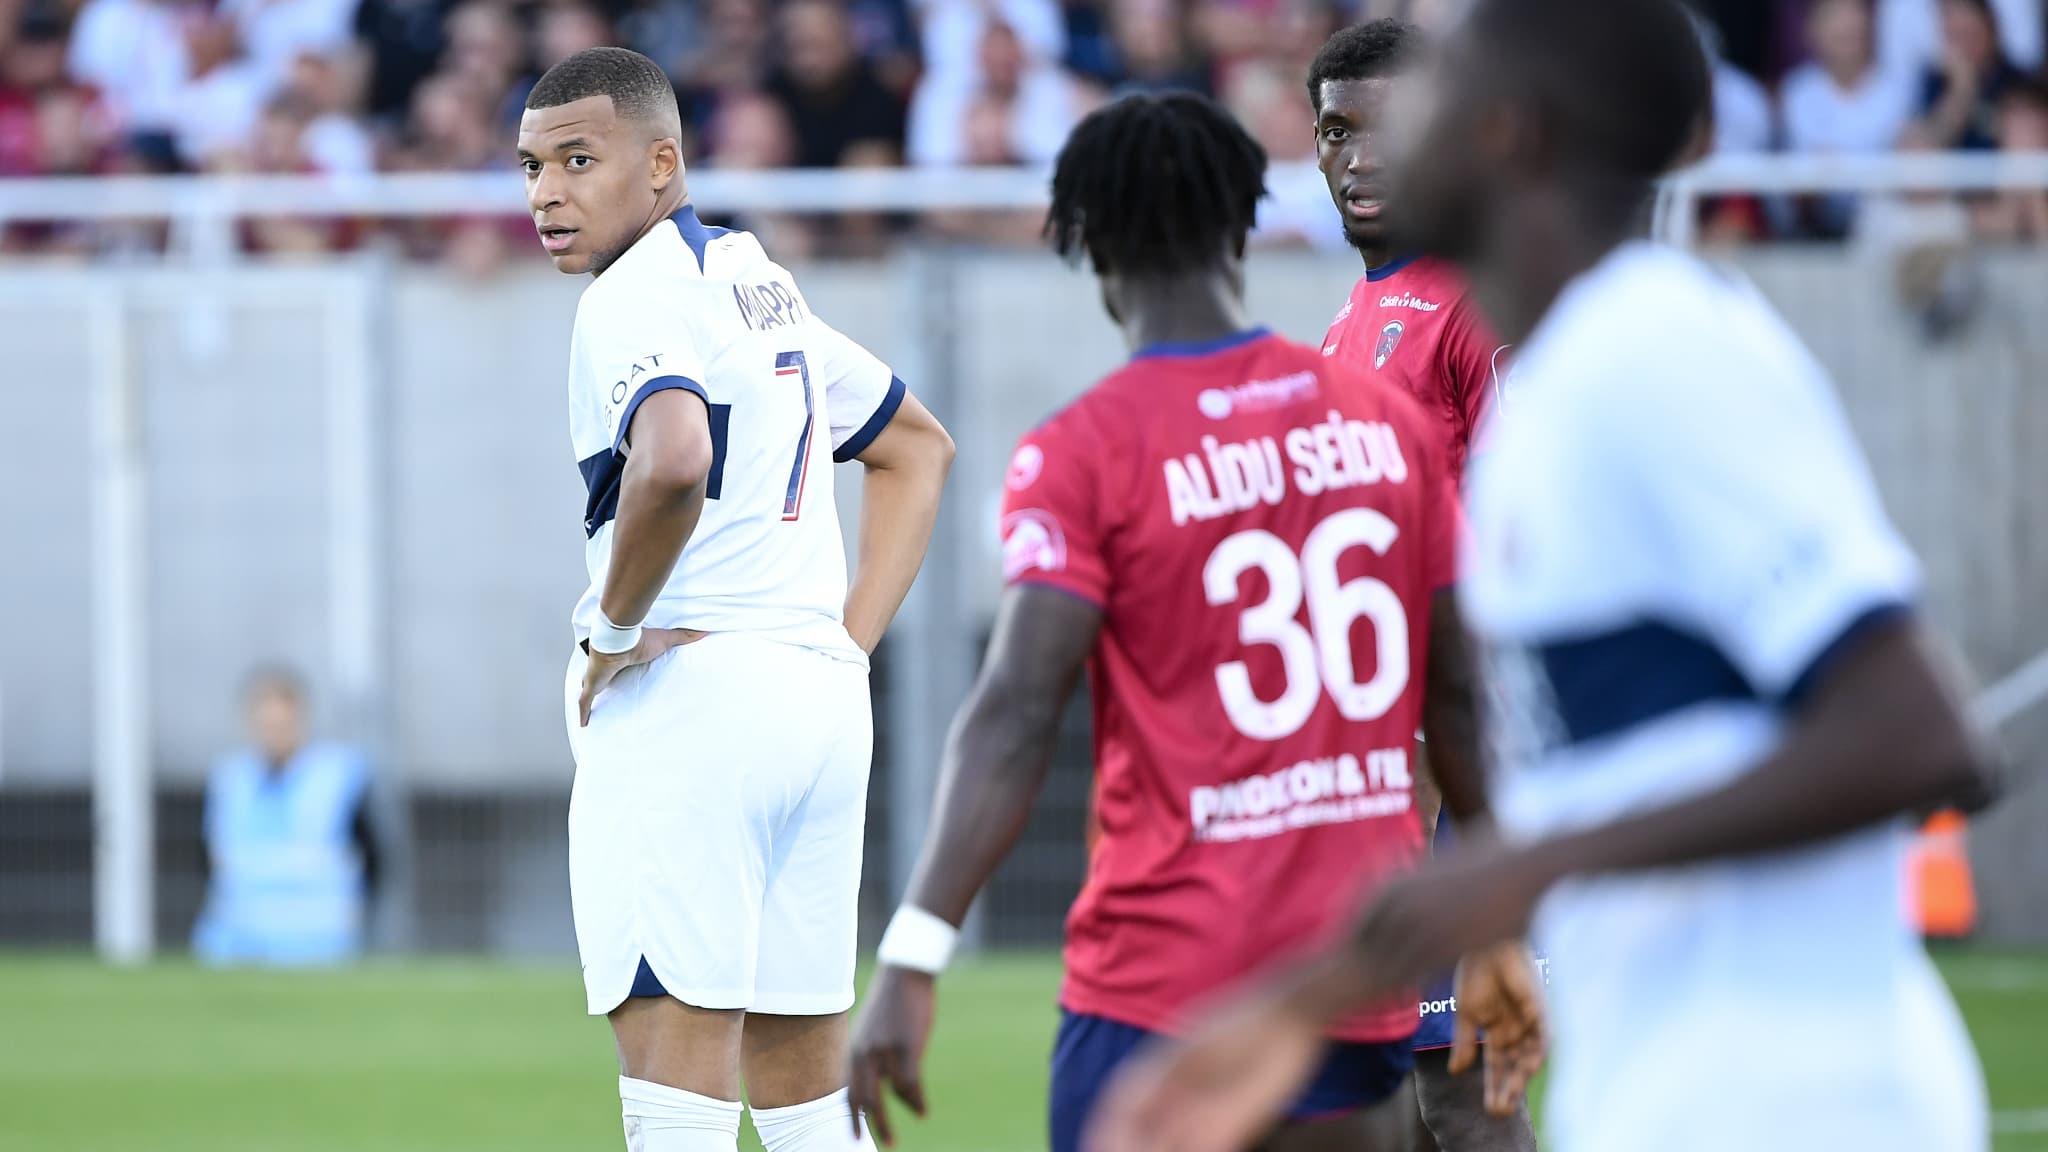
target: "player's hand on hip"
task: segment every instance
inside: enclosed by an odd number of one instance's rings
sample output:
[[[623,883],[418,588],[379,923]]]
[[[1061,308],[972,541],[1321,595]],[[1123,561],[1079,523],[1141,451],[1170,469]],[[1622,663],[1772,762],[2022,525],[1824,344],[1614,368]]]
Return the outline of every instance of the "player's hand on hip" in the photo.
[[[1468,1071],[1477,1055],[1479,1030],[1485,1030],[1484,1064],[1486,1108],[1495,1115],[1511,1114],[1541,1067],[1548,1048],[1541,977],[1525,944],[1517,940],[1488,947],[1467,955],[1458,966],[1454,993],[1457,1005],[1454,1043],[1448,1069],[1454,1074]]]
[[[893,1147],[894,1135],[886,1110],[884,1090],[892,1091],[915,1115],[924,1116],[927,1108],[922,1081],[922,1062],[935,1019],[935,978],[930,974],[885,964],[875,971],[850,1040],[849,1102],[854,1135],[859,1138],[863,1114],[881,1145]]]
[[[643,628],[639,643],[631,650],[621,653],[604,653],[590,650],[585,646],[587,662],[579,704],[580,726],[588,727],[595,699],[622,670],[650,662],[673,648],[700,640],[706,633],[690,629]]]
[[[1290,1007],[1284,986],[1268,984],[1225,1007],[1180,1040],[1155,1042],[1120,1068],[1093,1113],[1083,1143],[1084,1152],[1239,1152],[1265,1137],[1311,1077],[1325,1045],[1321,1020]]]

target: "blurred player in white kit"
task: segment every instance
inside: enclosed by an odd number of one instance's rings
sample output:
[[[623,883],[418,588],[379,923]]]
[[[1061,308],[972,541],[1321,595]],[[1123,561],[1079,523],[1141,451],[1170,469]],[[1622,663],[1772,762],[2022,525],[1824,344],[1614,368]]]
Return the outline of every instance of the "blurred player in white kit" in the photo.
[[[570,816],[572,902],[590,1014],[609,1016],[617,1040],[626,1145],[633,1152],[730,1152],[736,1145],[742,1082],[768,1152],[819,1152],[867,1147],[845,1125],[846,1011],[851,1008],[866,785],[872,746],[867,660],[922,564],[953,450],[946,432],[877,358],[815,317],[791,278],[749,234],[705,227],[691,209],[679,149],[680,119],[668,77],[644,55],[598,47],[553,67],[529,94],[517,144],[537,233],[559,271],[593,276],[576,313],[568,386],[572,443],[589,492],[584,524],[590,587],[578,605],[564,700],[577,767]],[[866,466],[858,562],[850,590],[834,501],[832,463],[858,459]]]
[[[1470,535],[1458,594],[1484,657],[1498,842],[1475,841],[1384,888],[1346,945],[1218,1012],[1180,1047],[1136,1065],[1100,1111],[1092,1152],[1215,1152],[1248,1144],[1313,1068],[1323,1020],[1458,953],[1525,929],[1557,960],[1550,987],[1554,1044],[1545,1125],[1561,1152],[1980,1152],[1989,1145],[1982,1075],[1955,1006],[1904,917],[1900,890],[1909,817],[1949,802],[1978,807],[1995,789],[1994,765],[1918,620],[1919,567],[1891,524],[1824,370],[1755,289],[1683,252],[1636,238],[1658,176],[1696,149],[1708,125],[1710,76],[1691,25],[1675,0],[1473,0],[1423,67],[1396,82],[1384,128],[1396,228],[1410,245],[1458,264],[1500,336],[1518,347],[1509,418],[1489,424],[1467,477]],[[1525,1076],[1508,1045],[1487,1044],[1488,1075]]]

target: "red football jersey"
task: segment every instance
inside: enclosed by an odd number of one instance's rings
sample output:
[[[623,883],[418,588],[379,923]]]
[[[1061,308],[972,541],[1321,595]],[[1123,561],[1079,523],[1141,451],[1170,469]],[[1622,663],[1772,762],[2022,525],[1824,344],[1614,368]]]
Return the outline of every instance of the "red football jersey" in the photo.
[[[1449,454],[1454,475],[1461,477],[1475,431],[1489,405],[1496,402],[1507,366],[1505,349],[1468,297],[1465,281],[1452,265],[1436,259],[1416,257],[1370,271],[1360,279],[1328,331],[1322,351],[1412,395],[1449,431]]]
[[[1418,859],[1423,842],[1412,802],[1410,760],[1425,678],[1430,597],[1453,582],[1459,510],[1435,423],[1410,400],[1303,346],[1257,331],[1211,345],[1151,348],[1022,440],[1009,469],[1003,521],[1006,579],[1056,588],[1102,606],[1102,630],[1088,667],[1094,712],[1096,837],[1085,885],[1067,920],[1065,1008],[1167,1032],[1198,1002],[1248,974],[1330,940],[1351,923],[1366,893]],[[1357,1042],[1401,1039],[1417,1027],[1412,990],[1345,1021],[1332,1035]]]

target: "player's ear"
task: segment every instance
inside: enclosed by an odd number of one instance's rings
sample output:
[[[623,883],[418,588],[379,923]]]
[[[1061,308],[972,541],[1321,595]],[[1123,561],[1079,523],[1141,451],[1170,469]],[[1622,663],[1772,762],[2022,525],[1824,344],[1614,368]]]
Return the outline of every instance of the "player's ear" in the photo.
[[[651,185],[656,192],[664,191],[681,176],[683,166],[679,141],[673,137],[659,137],[648,144]]]

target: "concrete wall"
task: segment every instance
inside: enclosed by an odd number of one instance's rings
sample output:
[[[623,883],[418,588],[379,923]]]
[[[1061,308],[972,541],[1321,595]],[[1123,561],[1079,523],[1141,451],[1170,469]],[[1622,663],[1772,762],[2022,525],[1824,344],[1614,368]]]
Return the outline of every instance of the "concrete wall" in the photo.
[[[581,488],[567,440],[561,391],[577,282],[538,270],[478,283],[438,269],[337,266],[246,268],[205,278],[162,271],[0,269],[0,541],[0,636],[0,784],[77,785],[88,776],[91,649],[75,641],[90,612],[86,294],[118,275],[127,286],[148,423],[153,744],[162,776],[190,780],[235,736],[234,687],[253,661],[281,659],[303,665],[323,688],[332,664],[326,399],[338,341],[355,338],[333,322],[348,277],[376,277],[384,548],[384,735],[391,765],[407,779],[444,788],[563,785],[570,771],[558,708],[568,609],[581,587]],[[1931,609],[1978,678],[1994,680],[2048,645],[2048,394],[2048,253],[1989,261],[1984,306],[1973,327],[1948,344],[1929,344],[1893,299],[1889,270],[1842,251],[1781,249],[1739,259],[1834,372],[1893,513],[1928,565]],[[953,363],[957,380],[910,382],[935,397],[962,445],[948,526],[959,533],[960,632],[977,632],[995,593],[994,503],[1012,441],[1123,357],[1090,278],[1037,255],[944,256],[946,309],[918,306],[916,259],[800,271],[814,309],[897,364]],[[1976,830],[1990,924],[2048,939],[2048,859],[2048,800],[2029,790]],[[1263,254],[1252,267],[1253,312],[1297,338],[1318,339],[1357,271],[1347,259]],[[2008,733],[2023,766],[2048,761],[2048,713]],[[858,470],[840,474],[842,515],[852,523]]]

